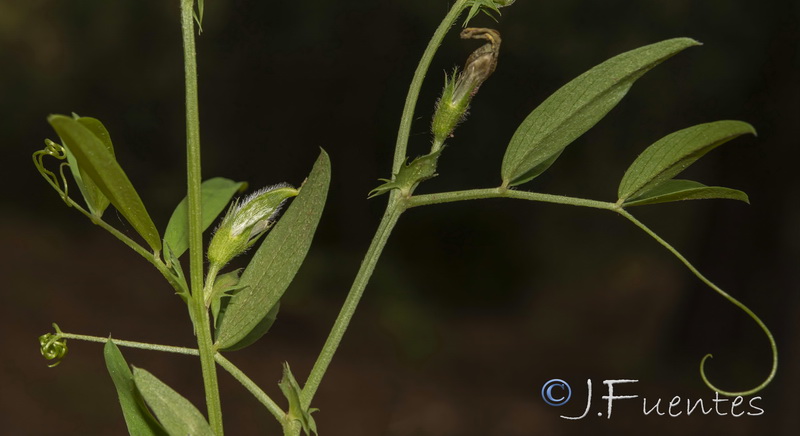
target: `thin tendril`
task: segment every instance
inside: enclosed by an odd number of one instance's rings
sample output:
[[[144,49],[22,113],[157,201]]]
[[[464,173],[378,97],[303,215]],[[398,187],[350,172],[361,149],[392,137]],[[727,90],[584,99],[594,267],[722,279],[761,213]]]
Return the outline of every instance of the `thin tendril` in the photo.
[[[71,202],[69,201],[68,190],[68,185],[67,180],[64,174],[64,167],[69,167],[70,165],[66,162],[62,162],[59,166],[59,172],[63,185],[62,200],[66,203],[68,207],[71,207]]]
[[[673,254],[677,258],[699,279],[705,284],[724,298],[742,310],[752,319],[753,319],[766,335],[769,342],[772,354],[772,365],[770,373],[763,382],[754,388],[746,391],[736,392],[722,390],[710,382],[707,377],[705,371],[705,366],[706,360],[714,356],[708,354],[703,357],[700,364],[700,374],[703,381],[709,388],[725,396],[748,396],[757,393],[769,385],[776,375],[778,363],[778,355],[777,346],[773,335],[769,329],[761,319],[750,309],[745,305],[724,291],[704,276],[680,253],[668,243],[626,211],[620,208],[616,211],[626,218],[653,238]]]
[[[532,201],[538,201],[611,210],[623,216],[645,232],[663,246],[679,260],[699,279],[705,284],[724,298],[742,310],[757,323],[767,337],[772,353],[772,366],[769,374],[763,382],[754,388],[746,391],[737,392],[727,391],[720,389],[710,382],[705,372],[705,363],[712,355],[708,354],[702,358],[700,365],[701,378],[709,388],[725,396],[746,396],[754,394],[765,388],[776,376],[778,361],[778,354],[776,342],[771,332],[765,324],[752,310],[717,286],[700,273],[687,259],[672,246],[625,210],[618,204],[602,202],[578,198],[504,189],[502,188],[482,189],[431,194],[415,196],[408,200],[409,207],[413,207],[450,202],[491,198],[506,197]]]
[[[34,152],[32,156],[34,164],[40,173],[63,198],[67,194],[59,188],[59,181],[57,176],[51,171],[45,168],[44,161],[45,156],[51,156],[59,160],[63,160],[66,159],[66,151],[61,145],[51,140],[47,139],[45,141],[45,149]],[[60,171],[64,186],[66,187],[66,180],[63,175],[63,171]]]

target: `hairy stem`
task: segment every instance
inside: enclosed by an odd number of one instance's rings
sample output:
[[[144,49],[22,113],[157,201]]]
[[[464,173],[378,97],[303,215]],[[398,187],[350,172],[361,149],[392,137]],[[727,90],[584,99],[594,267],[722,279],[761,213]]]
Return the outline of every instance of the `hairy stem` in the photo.
[[[197,70],[195,47],[195,23],[193,13],[194,0],[181,0],[181,16],[184,53],[186,99],[187,143],[188,226],[189,244],[191,297],[188,301],[196,334],[201,364],[209,422],[212,429],[217,436],[223,436],[222,414],[214,356],[216,352],[213,345],[210,328],[209,315],[204,303],[203,292],[203,257],[201,199],[201,172]]]
[[[250,392],[280,423],[284,421],[286,413],[260,388],[242,371],[220,353],[215,354],[215,360]]]
[[[148,343],[115,339],[114,338],[84,335],[60,332],[58,335],[66,339],[80,340],[84,341],[100,343],[105,343],[112,339],[115,344],[122,347],[141,349],[152,351],[166,352],[170,353],[188,355],[198,356],[199,354],[197,349],[182,347]]]
[[[407,158],[407,148],[416,105],[422,84],[435,54],[448,31],[456,21],[466,6],[469,0],[457,0],[436,30],[425,50],[415,71],[406,99],[397,136],[392,170],[392,174],[397,174]],[[397,200],[398,191],[392,191],[390,204]]]
[[[315,363],[301,394],[301,407],[305,408],[309,406],[330,363],[356,310],[357,306],[389,237],[400,216],[405,209],[403,203],[397,203],[393,207],[388,207],[380,223],[344,303],[324,345],[322,350]]]
[[[397,190],[393,190],[383,217],[341,310],[301,393],[301,407],[308,408],[351,320],[366,286],[391,232],[400,216],[407,206],[405,200],[401,198]],[[436,30],[425,50],[415,71],[406,99],[398,132],[393,161],[392,173],[396,174],[405,162],[410,131],[418,98],[423,82],[433,58],[445,36],[465,8],[469,0],[457,0]],[[285,434],[290,434],[297,429],[284,428]]]
[[[203,293],[203,297],[204,305],[206,308],[210,307],[211,301],[211,297],[216,279],[220,269],[218,265],[211,263],[205,281],[205,285]]]
[[[461,201],[495,198],[510,198],[559,204],[594,208],[615,211],[620,208],[613,203],[566,196],[548,194],[513,190],[508,188],[498,187],[499,188],[477,189],[429,194],[412,196],[408,201],[408,208]]]

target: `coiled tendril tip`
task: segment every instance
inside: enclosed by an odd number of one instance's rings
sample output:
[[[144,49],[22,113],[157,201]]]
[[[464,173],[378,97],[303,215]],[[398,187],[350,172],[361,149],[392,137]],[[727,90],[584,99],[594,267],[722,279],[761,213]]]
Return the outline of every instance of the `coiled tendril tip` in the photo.
[[[57,366],[65,356],[67,354],[68,350],[66,339],[61,335],[63,334],[58,326],[54,322],[53,326],[56,332],[54,333],[49,333],[39,336],[40,350],[43,357],[48,360],[55,360],[57,361],[47,366],[51,368]]]
[[[778,357],[777,345],[771,333],[759,318],[754,315],[748,310],[748,314],[756,320],[759,325],[766,334],[770,343],[772,354],[772,365],[770,373],[762,383],[752,389],[746,391],[736,392],[722,390],[711,383],[706,375],[705,368],[706,361],[714,356],[711,353],[707,354],[701,359],[700,366],[700,376],[707,387],[716,392],[724,396],[733,397],[739,396],[743,397],[752,395],[758,393],[771,383],[777,373]]]

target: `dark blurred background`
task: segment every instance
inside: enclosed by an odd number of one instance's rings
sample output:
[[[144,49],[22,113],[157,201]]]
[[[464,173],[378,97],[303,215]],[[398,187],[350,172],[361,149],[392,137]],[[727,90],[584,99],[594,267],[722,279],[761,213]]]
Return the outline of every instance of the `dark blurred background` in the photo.
[[[686,172],[686,178],[747,191],[753,205],[721,200],[646,206],[633,212],[685,254],[709,278],[754,310],[774,332],[782,356],[778,376],[760,395],[763,416],[642,416],[641,399],[616,402],[612,419],[598,418],[604,379],[638,379],[640,383],[618,389],[666,405],[675,395],[712,404],[713,394],[703,384],[696,369],[705,352],[715,354],[707,368],[712,381],[729,390],[750,389],[769,373],[770,355],[764,335],[746,315],[704,286],[664,249],[625,220],[601,211],[507,200],[460,203],[413,210],[404,215],[383,256],[355,318],[314,403],[318,426],[325,435],[476,435],[670,434],[789,435],[800,429],[800,322],[800,245],[797,158],[800,91],[800,6],[796,0],[519,1],[504,13],[498,25],[482,15],[473,24],[498,27],[504,37],[499,67],[474,100],[471,113],[440,160],[439,177],[424,184],[419,193],[496,186],[505,145],[526,114],[558,87],[594,65],[618,53],[667,38],[686,35],[704,42],[649,72],[610,115],[570,147],[550,170],[522,189],[614,201],[618,180],[638,153],[661,136],[690,125],[722,119],[742,119],[755,125],[760,136],[741,138],[708,155]],[[185,191],[183,77],[177,1],[110,0],[0,0],[0,125],[4,156],[0,223],[3,342],[0,415],[5,435],[124,434],[125,429],[99,345],[71,341],[69,355],[58,368],[48,369],[35,340],[55,322],[68,332],[189,346],[194,340],[182,303],[147,263],[61,202],[32,166],[29,155],[55,136],[44,118],[54,112],[99,117],[111,131],[118,157],[162,230]],[[322,146],[331,154],[333,179],[327,207],[309,257],[285,297],[278,322],[259,344],[228,356],[283,405],[277,385],[281,362],[288,361],[299,379],[304,380],[344,298],[379,219],[387,197],[366,200],[366,193],[389,174],[394,140],[408,84],[421,52],[450,3],[443,0],[311,0],[287,2],[207,0],[203,34],[198,40],[204,175],[248,180],[252,187],[303,180]],[[445,70],[461,64],[477,44],[459,40],[455,30],[446,38],[423,89],[408,151],[413,156],[427,152],[427,127]],[[228,434],[279,434],[272,417],[229,376],[221,373],[223,404]],[[148,369],[202,407],[199,366],[194,358],[123,349],[130,363]],[[575,391],[573,403],[559,409],[545,405],[538,391],[552,377],[568,380]],[[594,383],[593,413],[579,422],[557,417],[583,413],[587,378]],[[105,219],[132,234],[122,217],[110,208]]]

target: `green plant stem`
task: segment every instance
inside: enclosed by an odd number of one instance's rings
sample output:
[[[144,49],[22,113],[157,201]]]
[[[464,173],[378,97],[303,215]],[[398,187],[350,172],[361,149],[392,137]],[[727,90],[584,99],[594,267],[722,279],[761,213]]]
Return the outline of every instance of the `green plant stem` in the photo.
[[[194,0],[181,0],[181,16],[184,56],[186,97],[187,145],[188,224],[191,296],[188,301],[196,334],[201,364],[209,423],[216,436],[223,436],[222,414],[214,356],[216,352],[213,345],[210,328],[209,315],[204,302],[203,291],[203,257],[201,199],[201,172],[198,95],[195,38],[195,23],[193,13]]]
[[[218,265],[211,263],[206,276],[204,289],[203,294],[203,299],[205,307],[208,308],[211,303],[211,297],[216,279],[220,269]]]
[[[301,407],[308,408],[351,320],[388,238],[402,213],[407,207],[407,201],[401,197],[398,191],[394,190],[390,194],[387,208],[346,299],[322,350],[316,361],[301,393]],[[457,0],[435,31],[422,56],[413,76],[405,102],[398,131],[392,169],[392,174],[397,174],[406,160],[407,148],[416,105],[423,82],[435,54],[447,33],[461,14],[470,0]],[[284,434],[293,434],[297,429],[284,427]]]
[[[215,354],[215,360],[238,381],[281,423],[285,418],[286,413],[261,389],[242,371],[220,353]]]
[[[284,436],[299,436],[302,430],[302,426],[300,422],[294,419],[284,419],[281,423],[283,431]]]
[[[217,353],[214,358],[219,364],[239,382],[280,421],[284,419],[285,413],[278,405],[239,368],[221,354]],[[115,344],[122,347],[140,349],[186,355],[199,356],[199,350],[192,348],[181,347],[122,340],[112,338]],[[59,336],[69,339],[100,343],[104,343],[108,342],[110,338],[59,332]]]
[[[354,314],[363,293],[389,237],[405,207],[401,201],[392,206],[388,206],[375,234],[338,316],[304,386],[300,397],[301,401],[301,407],[308,408],[330,363]]]
[[[392,191],[386,210],[340,312],[318,357],[301,393],[301,407],[308,408],[354,314],[363,293],[390,234],[407,205],[397,191]],[[457,0],[436,30],[425,50],[415,71],[406,99],[398,132],[393,162],[392,173],[396,174],[405,162],[408,142],[416,105],[423,82],[433,58],[448,31],[459,17],[469,0]],[[284,425],[284,434],[293,434],[297,432],[296,426]]]
[[[498,187],[499,188],[477,189],[420,195],[416,195],[409,198],[407,203],[409,208],[428,205],[447,203],[469,200],[474,200],[494,198],[510,198],[551,203],[594,208],[614,211],[618,211],[619,207],[614,203],[557,195],[513,190],[508,188]]]
[[[772,366],[769,375],[761,384],[750,390],[738,392],[725,391],[718,388],[709,381],[705,373],[705,364],[707,359],[713,357],[710,353],[703,357],[700,364],[700,371],[701,377],[705,384],[711,389],[723,395],[730,396],[748,396],[756,393],[764,388],[772,381],[776,374],[778,362],[778,354],[776,342],[771,332],[765,324],[755,313],[742,303],[724,291],[708,279],[701,273],[678,251],[658,235],[626,211],[620,208],[617,212],[630,221],[662,245],[679,260],[700,280],[710,288],[743,311],[752,319],[756,322],[768,338],[772,354]]]
[[[439,139],[435,139],[432,143],[432,148],[431,146],[430,152],[431,154],[436,152],[440,150],[444,145],[445,143],[443,140]]]
[[[114,339],[114,338],[84,335],[60,332],[58,335],[66,339],[80,340],[84,341],[100,343],[106,343],[111,339],[117,345],[123,347],[140,349],[178,354],[198,356],[199,354],[197,349],[148,343]]]
[[[469,0],[457,0],[453,5],[434,33],[425,50],[415,71],[406,99],[398,132],[392,169],[392,174],[397,174],[406,160],[408,143],[416,105],[423,82],[435,54],[447,33],[464,10]],[[392,190],[390,204],[397,200],[398,192]]]
[[[167,280],[170,284],[178,293],[187,292],[182,283],[172,273],[159,257],[136,242],[106,222],[92,214],[66,195],[64,191],[48,177],[43,177],[62,197],[67,206],[75,209],[88,218],[95,224],[107,231],[153,265]]]

